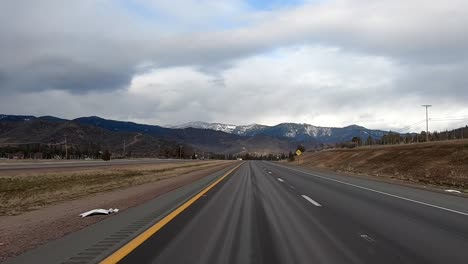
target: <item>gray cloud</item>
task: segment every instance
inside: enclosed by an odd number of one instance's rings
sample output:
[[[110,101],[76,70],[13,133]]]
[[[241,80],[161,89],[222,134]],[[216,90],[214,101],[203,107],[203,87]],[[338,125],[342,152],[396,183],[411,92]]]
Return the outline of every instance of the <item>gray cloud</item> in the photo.
[[[404,72],[395,83],[393,90],[398,93],[426,98],[435,102],[443,100],[455,104],[460,104],[464,105],[468,99],[467,80],[466,76],[468,76],[468,61],[462,61],[464,62],[449,64],[434,64],[426,65],[416,64],[406,66]]]
[[[16,112],[18,103],[30,114],[57,114],[50,103],[73,102],[63,105],[67,118],[82,115],[98,115],[166,124],[197,120],[239,123],[291,121],[338,125],[363,122],[371,126],[394,127],[400,126],[399,113],[422,103],[436,102],[444,105],[444,109],[466,111],[468,55],[468,2],[460,0],[429,2],[421,0],[405,1],[335,0],[259,12],[248,8],[246,3],[223,1],[187,2],[176,7],[158,1],[134,2],[137,6],[122,5],[120,1],[79,1],[67,2],[52,0],[36,2],[17,0],[0,3],[0,89],[2,93],[0,112]],[[152,79],[142,84],[134,84],[142,76]],[[103,106],[102,101],[115,101],[117,106]],[[374,111],[384,111],[385,119]],[[274,67],[284,63],[286,67]],[[48,100],[36,100],[47,96]],[[389,111],[398,112],[392,116]]]
[[[18,79],[20,75],[32,79],[33,84],[53,73],[54,64],[44,66],[48,70],[42,76],[39,72],[30,76],[21,71],[29,66],[59,57],[64,68],[68,68],[78,76],[70,78],[70,86],[60,82],[53,85],[55,89],[73,89],[75,80],[82,77],[80,71],[96,69],[104,74],[102,80],[96,78],[96,89],[100,89],[100,83],[121,83],[114,88],[124,86],[133,74],[135,65],[150,60],[157,67],[184,65],[197,65],[208,68],[235,58],[243,57],[284,45],[299,43],[311,43],[338,46],[350,51],[393,57],[402,61],[414,59],[420,62],[449,62],[467,58],[468,35],[464,27],[468,22],[468,15],[462,10],[468,10],[468,5],[463,1],[453,0],[443,4],[417,0],[408,2],[388,1],[334,1],[271,12],[248,27],[211,32],[197,32],[169,33],[155,24],[142,21],[109,1],[81,1],[70,4],[59,1],[41,1],[40,5],[22,1],[9,1],[3,9],[1,33],[7,40],[0,49],[3,60],[1,69],[13,79]],[[151,5],[166,11],[169,6],[156,3]],[[108,80],[109,76],[122,75],[127,78],[118,78],[114,81]],[[178,13],[185,14],[187,10],[181,7]],[[169,10],[177,17],[176,10]],[[15,89],[28,85],[23,83]],[[84,84],[83,90],[91,86]],[[227,14],[236,14],[233,10]]]
[[[120,88],[128,84],[133,74],[130,70],[124,67],[119,68],[117,67],[101,68],[93,64],[75,61],[69,58],[46,57],[34,61],[19,68],[14,71],[3,75],[8,77],[4,77],[0,82],[3,87],[13,88],[17,91],[22,91],[24,92],[38,90],[58,89],[76,92],[86,92],[92,90],[106,90],[110,89],[114,90]]]

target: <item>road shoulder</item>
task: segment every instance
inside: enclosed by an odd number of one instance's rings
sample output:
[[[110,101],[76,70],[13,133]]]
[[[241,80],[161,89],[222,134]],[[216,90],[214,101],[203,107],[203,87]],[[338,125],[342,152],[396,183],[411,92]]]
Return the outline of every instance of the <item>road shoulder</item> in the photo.
[[[306,170],[312,172],[327,173],[331,173],[342,176],[347,177],[354,177],[354,178],[367,180],[385,183],[398,185],[411,188],[428,191],[449,195],[459,197],[463,197],[468,198],[468,193],[463,192],[459,193],[453,193],[445,191],[450,188],[446,186],[442,186],[427,184],[413,182],[409,182],[404,180],[400,180],[396,178],[389,178],[376,176],[363,173],[344,172],[337,170],[304,166],[299,165],[290,163],[280,163],[285,166],[293,168]]]
[[[81,218],[77,216],[84,211],[96,208],[117,208],[124,212],[128,209],[145,203],[167,193],[200,180],[205,177],[232,165],[232,163],[226,163],[218,166],[200,170],[186,174],[159,181],[103,193],[99,193],[79,199],[60,203],[50,206],[18,215],[14,216],[0,216],[0,261],[4,261],[8,258],[19,255],[29,250],[33,249],[50,241],[56,240],[71,233],[75,232],[115,216],[96,216],[88,218]]]

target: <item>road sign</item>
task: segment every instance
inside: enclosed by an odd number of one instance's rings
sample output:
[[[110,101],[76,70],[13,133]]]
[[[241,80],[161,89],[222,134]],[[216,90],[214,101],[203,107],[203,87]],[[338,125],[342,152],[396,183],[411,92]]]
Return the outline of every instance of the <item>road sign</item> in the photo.
[[[297,156],[300,156],[302,154],[302,150],[301,152],[298,148],[298,150],[295,151],[297,152],[295,152]]]

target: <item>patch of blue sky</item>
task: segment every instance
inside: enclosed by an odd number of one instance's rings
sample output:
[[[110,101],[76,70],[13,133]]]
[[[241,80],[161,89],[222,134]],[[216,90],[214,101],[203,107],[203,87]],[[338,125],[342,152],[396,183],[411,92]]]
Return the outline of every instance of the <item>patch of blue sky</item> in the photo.
[[[129,13],[139,18],[150,20],[152,20],[156,18],[157,17],[153,10],[150,9],[146,6],[137,1],[131,0],[116,0],[115,2],[117,3],[125,10]]]
[[[299,6],[307,2],[311,2],[308,0],[248,0],[249,6],[254,9],[259,10],[271,10],[285,8]]]
[[[139,1],[133,0],[115,0],[123,10],[135,18],[149,25],[156,24],[159,26],[164,26],[165,29],[174,33],[179,32],[207,31],[214,30],[222,30],[240,27],[246,24],[241,20],[231,17],[225,17],[221,15],[217,16],[212,16],[208,19],[201,19],[198,21],[194,21],[193,19],[176,16],[162,12],[150,7]]]

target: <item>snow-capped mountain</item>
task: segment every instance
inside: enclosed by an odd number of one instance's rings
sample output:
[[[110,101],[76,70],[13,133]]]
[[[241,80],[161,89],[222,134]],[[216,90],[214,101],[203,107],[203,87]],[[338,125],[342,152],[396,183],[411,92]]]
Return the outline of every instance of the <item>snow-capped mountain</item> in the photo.
[[[194,121],[196,122],[191,122],[179,125],[172,126],[168,126],[168,128],[177,129],[182,129],[191,127],[192,128],[204,129],[208,129],[225,132],[228,133],[233,133],[233,131],[238,127],[235,125],[228,124],[214,123],[210,123],[199,121]]]
[[[254,124],[241,126],[229,124],[215,123],[210,123],[199,121],[194,121],[196,122],[191,122],[179,125],[166,126],[169,128],[176,129],[192,128],[203,129],[207,129],[219,131],[242,136],[252,136],[257,134],[261,131],[269,127],[264,125]]]
[[[239,126],[235,127],[237,128],[233,130],[233,133],[238,135],[245,136],[253,136],[258,134],[262,134],[263,131],[269,127],[265,125],[255,124],[250,124],[252,125]]]
[[[72,120],[67,120],[51,116],[44,116],[40,117],[30,116],[0,115],[0,141],[14,139],[18,142],[57,142],[57,138],[63,139],[64,131],[56,129],[68,129],[72,127],[78,127],[82,131],[89,131],[82,135],[93,135],[88,140],[102,140],[102,133],[98,129],[103,129],[116,134],[109,135],[114,145],[121,145],[122,137],[134,133],[145,136],[148,142],[165,141],[180,144],[187,144],[199,150],[221,153],[239,153],[247,150],[253,153],[275,153],[286,152],[297,147],[298,144],[302,144],[307,148],[313,148],[322,143],[336,143],[349,141],[354,137],[358,136],[365,140],[369,135],[376,140],[389,132],[377,130],[372,130],[359,126],[354,125],[341,128],[319,127],[308,124],[286,123],[270,126],[255,124],[243,126],[238,126],[230,124],[194,122],[170,128],[154,125],[140,124],[131,122],[105,119],[95,116],[77,118]],[[142,151],[148,151],[151,147],[147,148],[142,146]],[[76,139],[81,137],[69,136]],[[86,148],[90,141],[86,141]]]
[[[373,130],[362,127],[361,126],[353,125],[341,128],[327,127],[321,127],[308,124],[288,123],[283,123],[273,126],[269,126],[257,124],[238,126],[230,124],[214,123],[210,123],[197,121],[175,126],[170,126],[170,128],[190,128],[207,129],[221,131],[242,136],[247,136],[264,135],[289,138],[300,141],[307,141],[318,140],[322,142],[336,142],[349,141],[352,137],[357,136],[364,138],[370,136],[374,138],[380,138],[388,132],[379,130]]]

